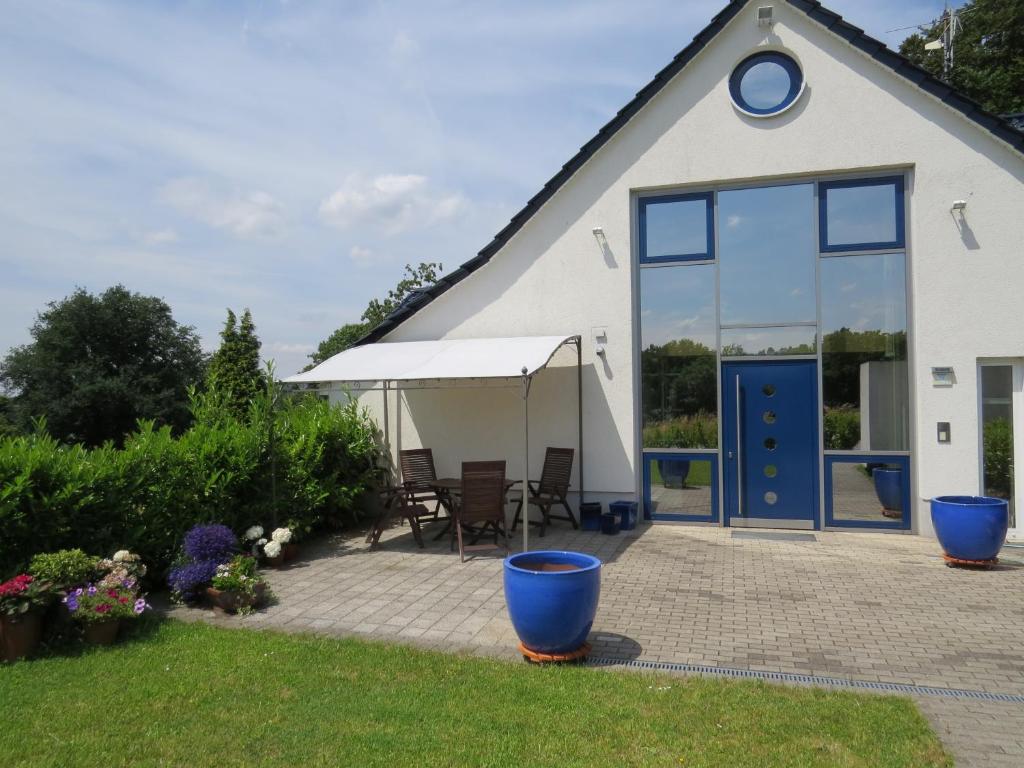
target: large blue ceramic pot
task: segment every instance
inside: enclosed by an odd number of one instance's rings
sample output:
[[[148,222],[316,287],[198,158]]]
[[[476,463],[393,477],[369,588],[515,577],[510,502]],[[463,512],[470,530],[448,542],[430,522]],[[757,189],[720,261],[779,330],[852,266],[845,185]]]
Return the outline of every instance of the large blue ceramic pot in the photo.
[[[599,600],[601,560],[586,554],[569,551],[531,551],[510,556],[504,560],[504,586],[506,602],[513,626],[525,647],[538,653],[561,654],[577,650],[584,644],[592,626]]]
[[[683,488],[689,472],[690,464],[690,460],[666,459],[658,459],[657,462],[663,485],[668,488]]]
[[[1005,540],[1008,528],[1008,504],[1006,500],[989,497],[963,496],[941,496],[931,499],[931,512],[933,525],[940,543],[947,554],[954,558],[965,560],[984,561],[996,558]]]
[[[876,495],[883,508],[888,511],[897,512],[902,512],[903,504],[901,479],[903,470],[878,467],[872,470],[872,474]]]

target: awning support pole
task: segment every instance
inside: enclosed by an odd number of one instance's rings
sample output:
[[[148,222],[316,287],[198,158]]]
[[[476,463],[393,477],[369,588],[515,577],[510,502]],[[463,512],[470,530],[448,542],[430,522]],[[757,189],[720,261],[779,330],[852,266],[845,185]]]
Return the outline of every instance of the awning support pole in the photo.
[[[577,337],[576,343],[577,349],[578,430],[579,482],[579,505],[578,514],[582,525],[582,506],[584,502],[584,486],[583,437],[583,405],[582,352],[582,337]]]
[[[387,453],[388,468],[389,474],[393,465],[389,434],[389,418],[388,395],[388,382],[384,380],[382,389],[383,397],[383,430],[384,446]]]
[[[524,366],[521,371],[522,377],[523,418],[524,434],[523,459],[522,494],[523,553],[528,551],[529,512],[529,424],[528,401],[531,380],[528,374],[528,369]]]

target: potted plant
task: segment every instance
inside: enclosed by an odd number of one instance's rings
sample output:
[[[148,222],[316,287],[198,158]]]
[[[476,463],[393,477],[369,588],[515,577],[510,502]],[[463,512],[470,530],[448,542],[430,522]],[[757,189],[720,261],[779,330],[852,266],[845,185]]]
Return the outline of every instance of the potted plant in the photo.
[[[263,547],[263,553],[274,568],[281,567],[286,563],[294,559],[297,555],[297,545],[292,542],[293,534],[292,529],[285,527],[281,527],[272,532],[270,541],[266,542]]]
[[[187,603],[196,603],[206,594],[206,589],[211,583],[219,566],[230,561],[238,551],[238,541],[234,533],[226,526],[218,524],[204,524],[195,526],[186,533],[183,541],[182,554],[168,574],[168,582],[175,600]]]
[[[263,548],[268,543],[268,539],[264,537],[264,528],[259,525],[253,525],[246,530],[242,537],[243,544],[248,550],[252,556],[258,559],[264,555]]]
[[[28,574],[20,574],[0,585],[0,649],[4,661],[11,661],[30,655],[39,643],[42,629],[41,614],[53,596],[50,584],[36,579]]]
[[[595,617],[600,593],[601,561],[591,555],[568,551],[532,551],[509,556],[504,562],[504,591],[510,617],[524,649],[540,654],[560,655],[580,651],[584,646]]]
[[[228,563],[217,566],[210,585],[205,591],[215,610],[230,614],[239,612],[246,613],[262,604],[267,594],[266,583],[258,573],[256,559],[248,556],[238,555]]]
[[[669,488],[684,488],[686,479],[688,475],[691,461],[682,459],[657,459],[657,465],[664,487]]]
[[[946,554],[952,559],[979,562],[990,562],[996,559],[1005,540],[1008,529],[1008,504],[1007,500],[990,497],[968,496],[941,496],[931,499],[931,512],[933,524],[937,537]]]
[[[876,466],[871,471],[874,486],[877,497],[882,507],[882,514],[887,517],[902,517],[903,509],[902,472],[901,468],[896,468],[881,466]]]
[[[116,584],[111,580],[78,588],[65,597],[63,601],[74,620],[82,626],[85,642],[97,645],[110,645],[115,641],[123,621],[133,619],[142,614],[149,606],[137,590],[137,586],[134,580],[129,579]]]

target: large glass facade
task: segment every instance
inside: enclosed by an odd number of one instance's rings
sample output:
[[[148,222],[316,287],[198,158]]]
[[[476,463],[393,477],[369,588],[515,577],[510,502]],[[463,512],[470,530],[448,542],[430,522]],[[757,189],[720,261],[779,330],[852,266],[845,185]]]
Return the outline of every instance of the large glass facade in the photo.
[[[1017,527],[1014,498],[1014,429],[1013,406],[1013,365],[985,365],[980,367],[980,384],[981,394],[983,491],[986,495],[1009,500],[1010,529]]]
[[[717,520],[742,514],[732,501],[722,501],[732,512],[715,508],[725,491],[705,472],[723,472],[727,486],[734,458],[728,434],[719,452],[721,365],[772,365],[778,357],[817,361],[823,410],[820,421],[808,419],[809,434],[819,427],[826,474],[817,477],[825,488],[823,524],[854,527],[909,527],[910,459],[907,281],[903,176],[809,181],[707,191],[645,195],[639,201],[639,279],[640,375],[644,497],[648,513],[668,519]],[[994,431],[1001,425],[996,400],[990,398]],[[682,483],[677,480],[684,463],[688,471]]]

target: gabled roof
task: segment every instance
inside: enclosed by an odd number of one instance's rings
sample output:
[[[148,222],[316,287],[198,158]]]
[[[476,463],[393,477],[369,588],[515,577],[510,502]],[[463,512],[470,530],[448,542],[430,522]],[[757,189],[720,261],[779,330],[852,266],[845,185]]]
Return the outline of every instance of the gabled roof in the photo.
[[[702,51],[735,16],[749,4],[750,0],[731,0],[692,41],[664,68],[552,177],[544,186],[477,255],[438,281],[405,301],[380,324],[358,341],[357,345],[376,342],[432,301],[486,264],[579,169]],[[803,12],[813,20],[916,86],[940,100],[1017,150],[1024,155],[1024,133],[1016,129],[1011,121],[985,111],[980,105],[937,78],[814,0],[784,0],[792,7]]]

